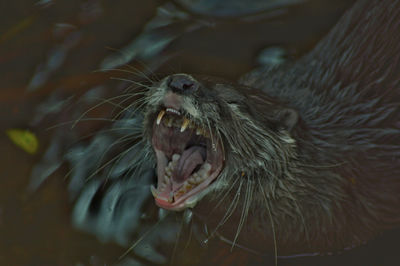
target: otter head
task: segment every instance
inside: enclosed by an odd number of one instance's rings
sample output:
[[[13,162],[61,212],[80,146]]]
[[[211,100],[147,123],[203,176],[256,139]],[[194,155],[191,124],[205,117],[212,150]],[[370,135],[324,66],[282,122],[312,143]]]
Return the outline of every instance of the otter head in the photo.
[[[168,210],[182,210],[195,205],[206,194],[222,195],[210,191],[228,191],[238,180],[255,184],[255,189],[260,193],[273,188],[280,177],[288,171],[289,162],[295,155],[295,142],[289,133],[297,122],[297,113],[270,99],[261,91],[211,78],[194,77],[186,74],[175,74],[165,78],[151,87],[146,95],[145,134],[153,148],[157,162],[158,188],[153,187],[152,191],[157,205]]]

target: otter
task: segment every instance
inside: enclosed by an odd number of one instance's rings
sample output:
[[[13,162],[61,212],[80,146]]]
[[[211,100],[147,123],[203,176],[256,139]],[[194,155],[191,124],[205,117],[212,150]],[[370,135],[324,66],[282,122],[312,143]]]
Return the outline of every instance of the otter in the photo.
[[[275,251],[280,254],[340,251],[360,245],[385,230],[400,225],[400,2],[387,0],[379,1],[360,0],[343,16],[327,36],[311,51],[296,61],[277,66],[257,69],[244,76],[236,83],[217,78],[187,74],[173,74],[147,87],[142,103],[144,112],[143,133],[143,152],[156,167],[157,185],[151,188],[156,205],[168,210],[181,211],[189,208],[217,233],[237,244],[262,252]]]

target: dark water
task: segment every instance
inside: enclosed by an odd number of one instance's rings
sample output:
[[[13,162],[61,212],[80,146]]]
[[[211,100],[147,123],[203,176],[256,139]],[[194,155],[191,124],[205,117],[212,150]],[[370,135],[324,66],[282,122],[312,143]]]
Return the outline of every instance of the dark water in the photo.
[[[124,82],[110,79],[110,77],[132,78],[132,74],[115,71],[98,71],[117,68],[128,69],[123,65],[127,63],[139,71],[160,73],[185,72],[206,74],[236,79],[262,62],[294,59],[307,52],[332,26],[352,1],[269,1],[276,4],[265,5],[256,0],[247,10],[244,6],[235,7],[236,1],[230,1],[231,8],[214,6],[212,1],[194,1],[191,6],[189,1],[80,1],[21,1],[0,2],[2,13],[0,28],[0,109],[2,138],[0,138],[1,159],[0,184],[0,265],[148,265],[157,261],[177,265],[275,265],[272,256],[257,256],[247,251],[235,248],[232,253],[230,245],[217,239],[205,245],[202,241],[187,237],[189,229],[181,229],[181,217],[170,214],[166,224],[158,225],[152,219],[149,223],[176,235],[182,230],[179,242],[160,230],[165,237],[163,244],[147,252],[133,252],[120,259],[130,245],[143,234],[134,234],[128,244],[116,244],[114,239],[78,229],[72,225],[74,209],[68,190],[68,168],[64,165],[42,183],[37,182],[34,190],[30,189],[32,168],[39,163],[54,136],[71,128],[63,127],[51,130],[45,129],[70,119],[68,106],[87,92],[102,91],[101,97],[106,97],[127,86]],[[400,264],[399,231],[393,231],[364,246],[342,254],[277,260],[279,265],[396,265]],[[5,131],[11,128],[30,129],[39,138],[39,151],[32,156],[14,145],[6,136]],[[81,124],[76,130],[82,137],[102,127],[101,122]],[[98,108],[91,113],[94,117],[105,117],[109,109]],[[158,209],[150,204],[145,211],[157,215]],[[57,165],[57,159],[64,147],[55,151],[53,164]],[[65,142],[75,143],[79,137],[66,137]],[[267,57],[259,57],[263,50]]]

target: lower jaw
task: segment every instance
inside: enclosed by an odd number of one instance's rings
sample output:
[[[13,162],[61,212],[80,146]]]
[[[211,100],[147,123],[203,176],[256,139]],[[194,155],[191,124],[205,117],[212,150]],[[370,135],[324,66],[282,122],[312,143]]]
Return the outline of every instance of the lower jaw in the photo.
[[[152,191],[155,201],[156,205],[160,207],[168,210],[179,211],[183,210],[187,208],[192,208],[212,189],[213,184],[211,184],[216,178],[220,172],[221,169],[216,169],[218,170],[211,174],[209,179],[200,184],[196,187],[196,191],[189,191],[187,195],[183,194],[180,198],[176,198],[176,195],[171,196],[170,199],[163,197],[159,195],[159,189],[152,187]]]
[[[157,169],[158,181],[157,188],[152,186],[151,191],[155,199],[156,205],[167,210],[180,211],[189,208],[193,208],[199,200],[211,190],[214,184],[212,184],[219,175],[223,167],[223,156],[214,156],[213,163],[205,160],[199,169],[183,181],[177,182],[173,174],[178,159],[173,159],[174,155],[168,159],[165,152],[153,146],[157,159]],[[177,155],[182,156],[182,154],[178,154]]]
[[[205,195],[209,193],[213,186],[213,183],[222,171],[223,163],[212,166],[209,162],[204,162],[198,171],[191,175],[191,177],[187,179],[178,186],[170,175],[167,176],[167,168],[174,163],[171,161],[168,163],[165,156],[161,151],[156,149],[156,153],[158,158],[158,180],[157,189],[153,186],[151,187],[151,191],[154,197],[156,205],[167,210],[180,211],[187,208],[193,208],[196,204]],[[192,177],[202,175],[204,180],[198,180],[195,182]],[[164,167],[166,163],[168,167]],[[212,169],[212,167],[216,167],[216,169]]]
[[[164,209],[174,211],[181,211],[187,208],[192,208],[196,205],[197,201],[195,202],[190,202],[184,201],[180,203],[172,205],[171,204],[171,203],[162,199],[155,197],[155,202],[157,206]]]

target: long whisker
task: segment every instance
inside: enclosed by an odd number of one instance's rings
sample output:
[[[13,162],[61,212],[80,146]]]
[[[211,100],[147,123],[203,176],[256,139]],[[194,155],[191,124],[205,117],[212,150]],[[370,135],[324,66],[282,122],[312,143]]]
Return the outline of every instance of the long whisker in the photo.
[[[142,71],[128,64],[124,65],[134,70],[133,72],[127,72],[129,73],[139,77],[140,78],[144,78],[152,82],[152,80]],[[119,53],[123,58],[129,57],[129,56],[124,50],[112,48],[113,47],[108,47],[109,50]],[[144,67],[150,72],[153,73],[153,71],[149,68],[142,62],[137,59],[134,61],[136,61],[142,65]],[[106,69],[102,69],[98,71],[106,71],[108,70]],[[119,70],[117,69],[108,69],[109,70]]]
[[[116,96],[101,102],[93,106],[84,112],[77,118],[75,122],[72,126],[73,129],[80,120],[88,113],[98,107],[106,103],[108,103],[113,102],[111,101],[119,98],[126,97],[126,95],[119,95],[117,96]]]
[[[132,162],[127,173],[124,175],[128,176],[131,173],[132,169],[136,169],[135,170],[132,174],[132,176],[137,176],[137,173],[143,172],[142,166],[143,167],[144,166],[144,162],[148,162],[150,160],[145,160],[146,156],[147,158],[147,152],[145,155],[140,158],[142,159],[135,160]],[[114,169],[127,153],[133,148],[135,148],[141,145],[143,145],[142,141],[140,141],[128,149],[128,152],[121,153],[117,156],[119,157],[118,160],[116,160],[114,164],[111,168],[108,174],[108,175],[113,172]],[[143,148],[140,152],[141,154],[146,152],[144,150]]]
[[[240,179],[241,178],[237,178],[233,181],[232,185],[230,185],[228,190],[225,193],[217,194],[216,201],[218,202],[211,211],[210,213],[219,208],[222,203],[229,194],[232,191],[236,184]],[[224,178],[220,177],[217,181],[218,182]]]
[[[159,219],[152,227],[143,234],[127,249],[118,259],[119,260],[123,259],[126,255],[130,253],[135,247],[153,231],[154,231],[155,228],[157,228],[163,219]],[[167,217],[168,215],[170,213],[167,213]]]
[[[269,217],[271,223],[271,227],[273,235],[274,251],[275,266],[277,266],[278,252],[276,236],[275,226],[272,215],[270,205],[267,199],[264,189],[262,185],[259,177],[257,177],[257,179],[261,193],[264,199],[267,209]]]
[[[117,156],[116,156],[108,161],[108,162],[104,164],[95,171],[88,177],[87,176],[86,181],[90,180],[91,178],[97,174],[106,167],[113,162],[119,158],[119,156],[123,156],[121,155],[125,154],[130,151],[130,149],[134,148],[139,143],[132,145],[132,147],[131,147],[122,153],[121,153]]]
[[[60,127],[65,126],[71,124],[73,124],[77,121],[75,120],[70,120],[72,121],[68,121],[60,123],[57,124],[46,128],[45,130],[51,130]],[[102,118],[82,118],[84,119],[80,119],[80,121],[98,121],[113,122],[118,121],[114,119]]]
[[[137,85],[141,87],[148,88],[150,88],[150,85],[148,85],[141,83],[137,81],[132,80],[125,78],[111,77],[110,79],[114,80],[123,81]]]
[[[113,117],[116,118],[122,115],[122,113],[126,112],[130,112],[130,110],[131,108],[137,110],[141,110],[144,104],[145,104],[145,99],[143,98],[141,98],[134,101],[134,102],[125,107]],[[126,97],[128,98],[123,101],[129,100],[129,98],[132,98],[136,96],[131,96],[133,97]]]
[[[116,68],[102,69],[94,71],[95,73],[98,72],[105,72],[114,71],[124,73],[132,74],[137,76],[140,78],[144,78],[148,81],[152,83],[153,81],[143,72],[131,66],[129,67],[134,69],[134,71],[132,71],[120,68]],[[128,64],[127,66],[129,66]]]
[[[178,245],[182,234],[183,233],[184,225],[184,219],[181,219],[180,226],[180,228],[177,234],[176,239],[170,260],[170,265],[171,265],[175,264],[173,263],[175,259],[175,255],[177,252]]]
[[[147,79],[149,82],[153,83],[154,81],[143,71],[142,71],[135,67],[131,65],[127,64],[126,66],[133,70],[133,71],[137,72],[136,75],[138,75],[140,77]],[[156,81],[160,81],[158,80],[156,75],[153,71],[152,69],[151,69],[145,64],[141,61],[137,59],[135,61],[139,63],[150,73],[156,78]],[[137,74],[141,74],[139,75]]]
[[[189,246],[191,242],[193,231],[193,219],[190,219],[189,224],[189,234],[186,244],[183,249],[183,250],[187,250],[187,249]]]
[[[307,227],[306,225],[304,216],[300,207],[296,199],[292,196],[292,192],[288,190],[288,191],[291,196],[291,198],[293,202],[294,203],[298,214],[299,214],[301,221],[303,225],[304,231],[306,238],[307,241],[310,245],[310,239]]]
[[[123,136],[119,138],[109,145],[105,151],[104,151],[102,155],[98,160],[99,163],[103,161],[103,159],[108,152],[112,149],[112,147],[118,144],[120,144],[126,141],[133,140],[133,139],[139,137],[136,135],[129,135],[127,136]],[[117,163],[119,160],[118,158]]]
[[[130,104],[126,107],[125,107],[116,115],[117,117],[123,113],[124,111],[128,111],[133,107],[137,110],[141,110],[144,105],[145,103],[146,105],[146,98],[143,97],[136,100]],[[131,98],[135,97],[141,94],[136,94],[138,95],[133,95],[132,97],[128,97],[126,98]],[[124,101],[128,100],[129,99],[125,99]]]
[[[232,250],[237,240],[241,230],[247,219],[249,209],[250,209],[251,202],[253,195],[254,184],[253,184],[252,180],[247,179],[246,182],[246,191],[244,197],[244,203],[240,219],[238,226],[237,231],[234,238],[231,249]]]
[[[230,218],[237,206],[240,198],[240,193],[242,188],[243,182],[243,181],[241,178],[239,185],[239,187],[236,194],[235,194],[234,198],[230,204],[227,211],[219,223],[207,239],[207,240],[212,237],[214,236],[217,231],[222,225],[226,223],[226,221]]]

